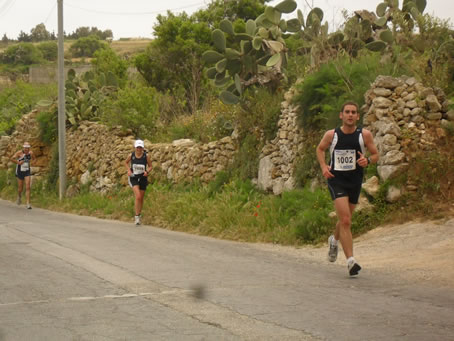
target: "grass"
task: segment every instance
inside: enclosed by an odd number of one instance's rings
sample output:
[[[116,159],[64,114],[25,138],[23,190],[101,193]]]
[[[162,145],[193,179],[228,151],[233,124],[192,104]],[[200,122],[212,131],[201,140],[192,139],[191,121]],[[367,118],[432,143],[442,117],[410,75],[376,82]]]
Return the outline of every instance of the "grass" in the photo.
[[[326,238],[333,226],[333,222],[326,217],[333,207],[326,190],[318,190],[314,192],[304,189],[287,192],[280,196],[269,195],[259,191],[248,181],[232,180],[213,191],[209,186],[202,186],[198,183],[179,185],[173,185],[165,183],[155,183],[150,185],[146,193],[143,214],[143,223],[174,230],[232,240],[240,241],[277,243],[289,245],[297,245],[316,242]],[[134,214],[134,200],[132,192],[129,188],[119,188],[106,195],[90,192],[85,188],[77,195],[60,201],[56,191],[47,191],[42,183],[33,183],[31,205],[52,210],[131,222]],[[13,201],[16,197],[16,183],[12,172],[0,171],[0,197]]]
[[[311,191],[307,188],[285,192],[278,196],[270,195],[257,190],[250,181],[231,180],[216,187],[202,186],[198,183],[174,185],[166,183],[154,183],[149,186],[146,193],[143,212],[143,223],[173,230],[237,241],[273,243],[296,246],[306,244],[314,244],[325,241],[334,228],[335,221],[327,216],[334,208],[326,188]],[[65,198],[60,201],[56,191],[47,191],[42,183],[34,183],[32,191],[32,205],[51,210],[118,220],[132,223],[134,212],[134,198],[130,188],[118,188],[106,195],[90,192],[87,187],[82,188],[79,194],[71,198]],[[384,220],[384,210],[377,213],[361,213],[354,218],[353,233],[357,235],[368,231]],[[13,201],[16,197],[16,184],[11,170],[8,176],[6,171],[0,171],[0,197]]]

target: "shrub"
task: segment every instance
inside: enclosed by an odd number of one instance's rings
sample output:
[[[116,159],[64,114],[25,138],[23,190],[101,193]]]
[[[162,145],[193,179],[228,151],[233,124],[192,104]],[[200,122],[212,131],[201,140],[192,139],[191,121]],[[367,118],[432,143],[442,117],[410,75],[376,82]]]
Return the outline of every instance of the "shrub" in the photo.
[[[320,182],[324,180],[320,169],[316,154],[316,148],[321,139],[322,135],[320,132],[307,132],[305,142],[295,164],[294,175],[295,180],[298,187],[305,187],[310,181],[316,179]]]
[[[58,136],[58,113],[55,103],[49,110],[43,111],[38,114],[37,119],[40,131],[40,140],[49,145],[50,145],[56,141]]]
[[[23,42],[25,43],[20,43],[7,48],[5,52],[1,56],[1,61],[6,64],[21,65],[27,65],[36,64],[42,62],[43,56],[40,50],[31,43],[27,43]]]
[[[58,47],[57,43],[52,41],[47,41],[49,42],[44,42],[37,45],[37,47],[41,52],[42,55],[45,60],[50,61],[56,61],[58,56]]]
[[[93,57],[94,53],[98,50],[106,48],[107,44],[99,39],[99,37],[95,35],[91,35],[91,36],[79,38],[76,42],[71,45],[70,50],[74,57]]]
[[[107,48],[100,49],[94,52],[94,58],[91,63],[93,64],[97,73],[101,73],[108,74],[106,73],[111,72],[116,76],[122,88],[125,84],[127,80],[128,61],[124,60],[114,52],[111,48],[107,47]]]
[[[281,104],[283,96],[282,92],[272,93],[268,88],[257,88],[253,89],[249,89],[245,97],[245,102],[241,110],[236,110],[236,121],[241,134],[251,133],[262,134],[265,140],[270,140],[275,137],[275,135],[278,129],[277,123],[281,112]]]
[[[3,89],[0,93],[0,135],[12,133],[16,123],[21,117],[23,115],[30,112],[37,102],[43,99],[51,98],[56,95],[56,85],[36,85],[27,83],[17,80],[14,86]]]
[[[258,173],[259,160],[258,159],[260,151],[262,145],[255,135],[247,135],[242,141],[239,149],[234,159],[233,163],[230,167],[230,170],[234,176],[242,180],[251,179],[256,178]]]
[[[383,64],[380,60],[380,55],[371,53],[365,52],[362,56],[352,60],[348,58],[344,57],[339,58],[321,66],[319,70],[307,76],[301,84],[297,85],[298,94],[294,98],[294,102],[300,106],[299,122],[302,127],[322,128],[333,127],[339,123],[338,115],[342,105],[345,101],[350,100],[357,102],[361,107],[364,102],[364,93],[370,88],[370,84],[375,80],[378,75],[389,75],[398,76],[402,75],[403,69],[399,68],[395,68],[394,64],[390,62]]]
[[[148,138],[152,136],[156,129],[156,122],[159,115],[159,108],[158,103],[159,99],[157,91],[153,88],[138,84],[124,89],[119,90],[116,98],[109,101],[104,109],[102,116],[103,122],[111,126],[119,125],[131,129],[136,136],[144,138]]]

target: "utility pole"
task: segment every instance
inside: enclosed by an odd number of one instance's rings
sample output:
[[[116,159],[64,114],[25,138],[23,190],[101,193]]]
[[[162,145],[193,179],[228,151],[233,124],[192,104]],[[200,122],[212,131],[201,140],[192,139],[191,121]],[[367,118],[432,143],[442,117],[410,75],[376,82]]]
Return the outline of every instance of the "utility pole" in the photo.
[[[57,0],[58,6],[58,137],[59,159],[59,197],[61,201],[65,195],[66,187],[66,129],[65,124],[66,120],[65,109],[65,85],[64,62],[64,40],[63,17],[63,0]]]

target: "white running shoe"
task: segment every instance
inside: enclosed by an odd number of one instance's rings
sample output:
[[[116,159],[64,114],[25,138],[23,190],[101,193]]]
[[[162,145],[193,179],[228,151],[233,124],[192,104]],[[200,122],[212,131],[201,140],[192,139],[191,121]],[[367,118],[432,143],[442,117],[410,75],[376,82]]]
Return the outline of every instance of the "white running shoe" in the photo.
[[[329,250],[328,255],[328,259],[330,262],[334,262],[337,260],[338,252],[338,246],[337,242],[335,245],[334,240],[334,235],[332,235],[328,238]]]
[[[136,215],[135,218],[135,225],[140,225],[141,223],[140,215]]]
[[[28,209],[32,209],[31,205],[29,204],[27,204],[26,207]]]
[[[350,277],[354,277],[358,276],[360,269],[361,271],[361,267],[355,260],[352,260],[347,264]]]

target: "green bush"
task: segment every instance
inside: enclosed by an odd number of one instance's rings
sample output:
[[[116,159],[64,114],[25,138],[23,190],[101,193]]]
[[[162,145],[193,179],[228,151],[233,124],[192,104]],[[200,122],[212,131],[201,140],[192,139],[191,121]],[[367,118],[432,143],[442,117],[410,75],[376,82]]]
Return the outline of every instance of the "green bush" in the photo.
[[[95,51],[93,61],[92,59],[92,64],[95,68],[95,72],[100,73],[108,74],[108,71],[112,73],[116,76],[119,81],[121,87],[123,87],[126,83],[128,75],[127,73],[128,67],[128,61],[124,60],[113,51],[110,47],[107,47],[102,49]]]
[[[4,169],[0,170],[0,193],[8,184],[8,177],[7,170],[2,170]]]
[[[91,36],[79,38],[76,42],[71,45],[70,51],[74,57],[93,57],[96,51],[106,48],[107,44],[99,39],[99,37],[95,35],[91,35]]]
[[[20,43],[7,48],[1,55],[1,61],[6,64],[19,65],[26,65],[37,64],[43,61],[43,56],[40,50],[35,46],[31,43],[26,42]]]
[[[58,143],[54,143],[52,147],[52,155],[49,166],[49,171],[47,174],[45,184],[45,190],[50,192],[54,192],[54,194],[57,190],[57,185],[59,178],[59,156]]]
[[[50,61],[56,61],[58,56],[58,46],[56,42],[52,41],[46,41],[48,42],[43,42],[37,45],[37,47],[41,52],[42,55],[45,60]]]
[[[49,145],[50,145],[56,141],[58,136],[58,112],[55,104],[49,110],[43,111],[38,114],[37,119],[40,131],[40,140]]]
[[[263,133],[265,140],[270,140],[274,138],[278,129],[278,120],[281,113],[281,103],[283,99],[283,92],[273,92],[266,88],[256,88],[254,89],[248,89],[242,110],[236,110],[236,122],[241,133]]]
[[[364,102],[364,93],[370,88],[370,84],[375,80],[378,75],[392,75],[395,77],[402,75],[403,70],[399,68],[395,68],[394,64],[390,62],[383,64],[380,60],[380,55],[364,51],[364,55],[352,60],[346,57],[339,58],[321,66],[318,71],[306,76],[303,82],[297,85],[298,94],[294,98],[294,102],[300,106],[299,122],[302,127],[322,128],[320,129],[332,128],[339,124],[339,114],[342,104],[349,100],[357,102],[361,107]]]
[[[137,84],[124,89],[120,89],[117,94],[116,98],[112,99],[107,103],[102,114],[102,119],[104,123],[113,126],[119,125],[132,130],[136,137],[149,138],[154,134],[156,127],[156,122],[159,115],[159,93],[153,88]]]
[[[259,161],[258,159],[262,145],[262,143],[258,140],[256,136],[252,135],[247,135],[242,141],[239,149],[235,156],[232,164],[229,168],[233,175],[238,178],[243,180],[256,178],[258,173]]]
[[[48,99],[56,96],[56,85],[45,85],[41,84],[37,85],[27,83],[17,80],[13,86],[3,89],[0,93],[0,135],[11,134],[14,129],[16,122],[25,114],[29,113],[41,99]]]
[[[307,132],[305,141],[300,154],[297,158],[295,163],[294,176],[296,183],[298,187],[305,187],[311,180],[318,179],[319,181],[323,181],[323,177],[320,169],[316,154],[316,148],[322,137],[322,133],[315,131],[313,132]]]

